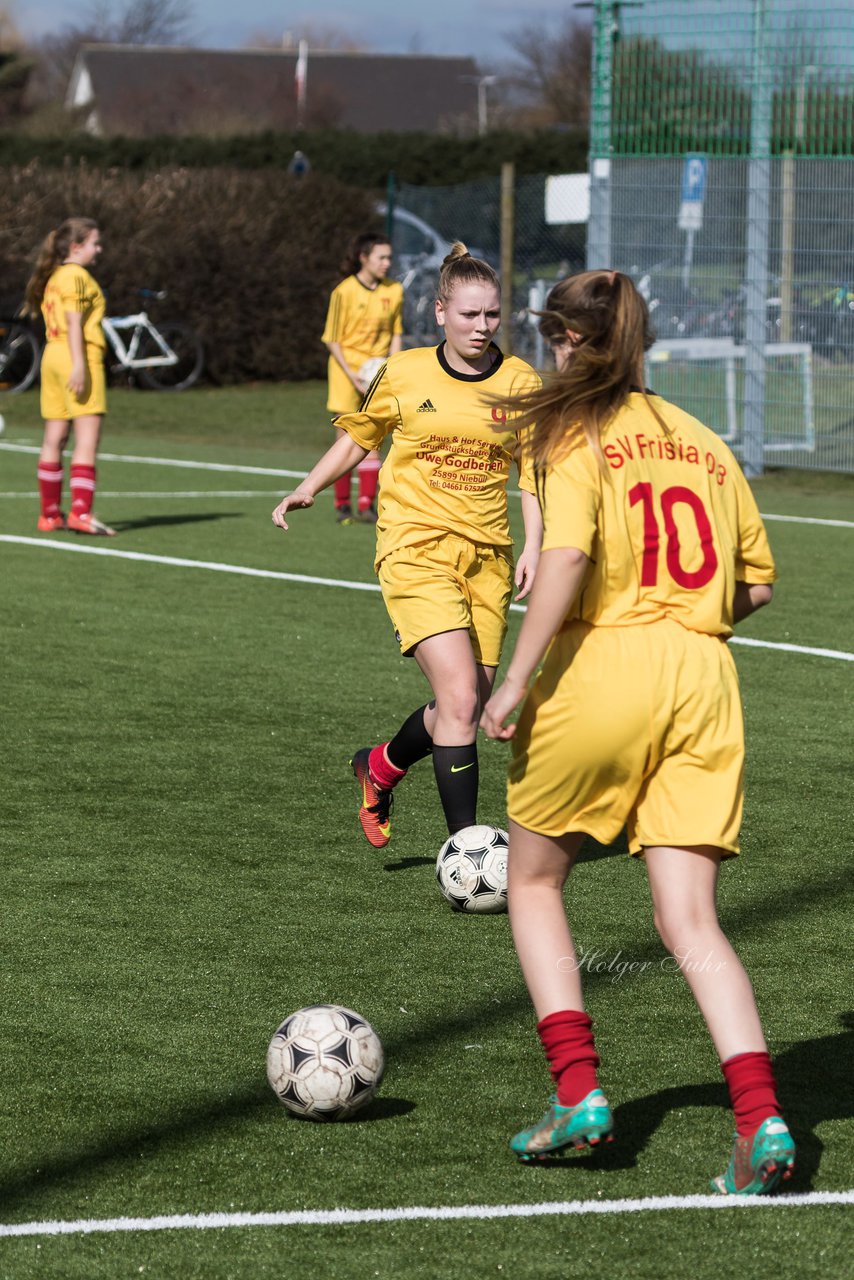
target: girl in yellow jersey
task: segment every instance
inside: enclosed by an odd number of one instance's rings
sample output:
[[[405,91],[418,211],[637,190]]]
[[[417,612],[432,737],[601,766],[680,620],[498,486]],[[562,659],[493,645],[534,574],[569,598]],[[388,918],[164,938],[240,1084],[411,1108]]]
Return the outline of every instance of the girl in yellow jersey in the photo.
[[[96,481],[96,458],[102,421],[106,408],[104,360],[105,341],[101,322],[105,311],[104,295],[89,270],[101,254],[101,239],[98,227],[90,218],[71,217],[45,239],[26,293],[27,309],[31,315],[43,314],[47,341],[41,364],[41,412],[46,424],[38,468],[41,511],[36,528],[47,533],[67,528],[88,535],[111,536],[115,533],[92,513]],[[63,479],[62,454],[72,426],[75,436],[70,471],[71,507],[67,521],[60,508]]]
[[[681,410],[643,390],[644,352],[651,343],[646,306],[627,276],[595,270],[562,281],[550,294],[540,328],[555,350],[558,375],[549,385],[515,402],[522,424],[534,423],[529,445],[544,517],[543,549],[535,587],[506,676],[483,710],[482,725],[489,737],[514,740],[508,790],[510,824],[509,907],[515,942],[557,1091],[544,1120],[512,1138],[511,1149],[528,1160],[566,1145],[594,1145],[612,1134],[611,1112],[595,1076],[598,1062],[561,892],[586,834],[609,844],[627,824],[630,852],[645,859],[658,931],[691,988],[719,1054],[736,1113],[736,1141],[730,1165],[711,1185],[727,1195],[769,1191],[793,1166],[795,1145],[779,1113],[772,1070],[749,978],[718,923],[715,901],[720,862],[737,853],[742,801],[743,725],[736,671],[726,642],[735,623],[771,600],[774,565],[756,503],[732,454],[716,435]],[[504,723],[524,698],[518,726]],[[528,682],[545,654],[543,668],[529,692]]]
[[[401,284],[386,278],[392,262],[392,250],[386,236],[376,233],[367,233],[354,239],[342,268],[344,278],[332,292],[322,340],[329,351],[328,376],[328,407],[336,416],[357,411],[378,364],[401,349],[403,328],[403,290]],[[375,502],[380,464],[380,454],[373,449],[358,465],[359,490],[357,512],[360,521],[376,522]],[[336,517],[339,523],[352,524],[351,477],[349,472],[336,481],[334,491]],[[337,427],[339,437],[344,429]]]
[[[390,742],[357,751],[351,762],[360,786],[360,820],[367,839],[377,848],[389,843],[391,794],[410,766],[430,753],[449,833],[475,823],[478,786],[476,739],[480,705],[490,691],[499,660],[514,577],[506,493],[511,464],[518,453],[516,432],[496,401],[539,385],[537,375],[524,361],[504,356],[492,341],[500,320],[500,292],[495,272],[457,243],[440,273],[436,315],[446,337],[437,348],[422,348],[394,354],[373,381],[359,409],[335,419],[342,434],[298,488],[273,510],[273,523],[286,530],[288,511],[311,506],[318,493],[391,436],[391,448],[382,470],[378,516],[376,566],[386,604],[403,654],[414,656],[432,688],[433,700],[413,713]],[[520,599],[529,593],[536,569],[542,528],[532,469],[522,466],[520,480],[526,543],[514,569]]]

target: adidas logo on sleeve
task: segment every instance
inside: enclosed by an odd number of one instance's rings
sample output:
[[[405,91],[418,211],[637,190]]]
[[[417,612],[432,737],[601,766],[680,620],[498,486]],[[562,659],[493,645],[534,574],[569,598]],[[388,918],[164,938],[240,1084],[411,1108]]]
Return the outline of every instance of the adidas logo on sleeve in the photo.
[[[438,412],[432,403],[432,401],[428,398],[419,406],[416,412],[421,413],[434,413]]]

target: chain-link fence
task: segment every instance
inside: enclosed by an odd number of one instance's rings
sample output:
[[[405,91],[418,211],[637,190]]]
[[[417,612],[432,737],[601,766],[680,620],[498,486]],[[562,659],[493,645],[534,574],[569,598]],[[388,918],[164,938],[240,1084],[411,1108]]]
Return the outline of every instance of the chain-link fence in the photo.
[[[433,312],[439,266],[452,241],[461,239],[473,253],[499,269],[501,258],[501,180],[499,176],[446,187],[427,188],[404,185],[398,191],[393,236],[396,272],[405,284],[405,327],[409,344],[428,344],[439,340]],[[514,229],[511,335],[500,335],[503,346],[541,365],[545,357],[531,307],[540,306],[544,291],[560,277],[584,268],[587,232],[583,223],[549,224],[546,220],[546,175],[517,177],[513,185],[512,214]]]
[[[542,367],[545,357],[531,313],[555,279],[586,264],[630,272],[649,302],[659,339],[647,370],[652,388],[682,404],[729,440],[751,473],[767,464],[854,471],[854,221],[849,210],[854,183],[854,5],[823,0],[732,0],[595,0],[589,221],[547,222],[546,175],[515,180],[511,330],[502,343]],[[409,342],[437,341],[433,305],[438,267],[448,242],[459,237],[498,268],[501,249],[501,181],[495,179],[442,188],[401,187],[397,203],[425,225],[395,236],[396,258],[405,284]]]
[[[854,471],[854,231],[849,209],[854,178],[854,6],[816,0],[807,9],[797,0],[651,0],[629,5],[596,0],[588,262],[631,271],[649,301],[659,338],[648,368],[652,387],[688,408],[730,440],[751,474],[768,464]]]

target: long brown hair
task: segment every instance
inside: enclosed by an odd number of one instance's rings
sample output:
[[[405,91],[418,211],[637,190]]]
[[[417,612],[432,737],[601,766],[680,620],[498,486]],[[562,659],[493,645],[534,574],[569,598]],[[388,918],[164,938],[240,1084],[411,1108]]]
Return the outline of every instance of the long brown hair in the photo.
[[[646,304],[629,277],[617,271],[594,270],[567,277],[552,288],[540,318],[540,331],[549,343],[572,342],[573,353],[565,368],[546,381],[542,387],[513,401],[515,424],[521,431],[538,473],[586,440],[602,466],[601,432],[627,400],[633,390],[643,392],[644,354],[654,342]],[[666,430],[666,424],[648,398],[653,414]]]
[[[44,295],[46,285],[52,273],[67,257],[72,246],[82,244],[91,232],[97,229],[97,223],[90,218],[80,217],[72,217],[63,222],[60,226],[48,234],[41,246],[33,273],[26,287],[24,312],[34,317],[38,315]]]
[[[480,284],[493,285],[500,292],[500,283],[497,273],[489,264],[471,255],[463,242],[455,241],[443,262],[439,275],[437,292],[438,298],[442,303],[446,304],[457,285]]]
[[[345,256],[341,263],[340,270],[342,278],[357,274],[363,265],[362,260],[362,255],[368,256],[377,245],[392,245],[389,236],[379,232],[366,232],[353,238],[349,245]]]

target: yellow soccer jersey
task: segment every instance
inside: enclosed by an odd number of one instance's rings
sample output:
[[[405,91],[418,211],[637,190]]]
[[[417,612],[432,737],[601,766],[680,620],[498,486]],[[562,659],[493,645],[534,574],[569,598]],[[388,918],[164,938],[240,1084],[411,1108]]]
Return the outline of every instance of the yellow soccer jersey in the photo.
[[[358,412],[336,417],[335,426],[344,428],[357,443],[369,450],[378,449],[387,435],[392,437],[391,448],[381,470],[378,515],[377,565],[392,551],[432,539],[442,532],[454,533],[473,542],[497,546],[511,546],[507,512],[506,491],[511,463],[517,455],[517,436],[510,428],[503,410],[494,406],[494,400],[538,387],[539,377],[529,365],[515,357],[505,357],[494,345],[495,364],[484,374],[464,375],[451,369],[444,357],[444,345],[401,352],[392,357],[375,378]],[[521,466],[520,486],[535,493],[534,475],[527,462]]]
[[[671,431],[665,433],[640,393],[634,393],[601,435],[606,466],[604,473],[585,442],[547,471],[540,489],[544,518],[543,549],[572,546],[584,551],[593,561],[569,616],[599,626],[623,626],[671,618],[690,630],[716,635],[732,634],[735,583],[766,584],[775,581],[774,562],[755,499],[732,453],[714,433],[676,406],[655,397],[654,404]]]
[[[105,312],[105,297],[94,278],[84,267],[71,263],[61,265],[54,270],[47,283],[42,303],[42,308],[48,342],[67,340],[68,329],[66,313],[79,312],[83,318],[83,338],[87,346],[105,349],[106,345],[101,322]]]
[[[340,344],[344,358],[352,370],[357,370],[369,359],[388,356],[393,335],[403,334],[403,288],[399,282],[383,280],[373,290],[362,284],[354,274],[343,280],[332,292],[322,339],[324,343],[334,342]],[[330,356],[328,367],[329,389],[328,408],[339,412],[352,402],[353,387],[336,361]]]

